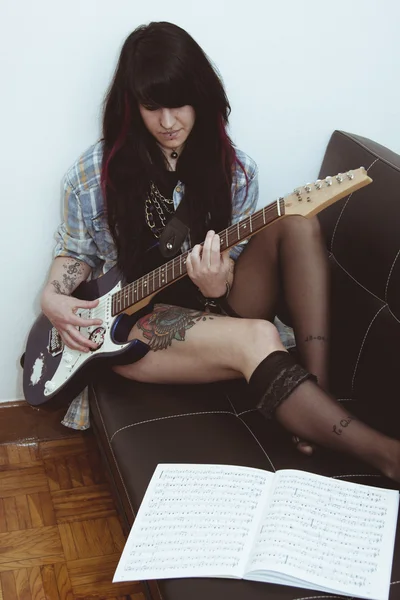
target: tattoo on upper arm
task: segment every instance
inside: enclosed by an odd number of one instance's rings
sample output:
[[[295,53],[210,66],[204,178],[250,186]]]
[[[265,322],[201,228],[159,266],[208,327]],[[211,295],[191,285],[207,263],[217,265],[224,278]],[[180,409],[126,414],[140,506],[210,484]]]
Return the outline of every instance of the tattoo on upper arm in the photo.
[[[159,304],[155,306],[152,312],[139,319],[136,325],[143,333],[144,337],[148,340],[151,350],[155,351],[168,348],[172,344],[172,340],[185,341],[185,337],[186,331],[201,321],[212,320],[220,315],[213,315],[196,310],[178,307],[170,305]]]
[[[341,420],[340,421],[340,426],[334,425],[333,426],[332,432],[336,434],[337,435],[342,435],[343,429],[344,428],[348,427],[348,426],[351,422],[354,419],[349,417]]]

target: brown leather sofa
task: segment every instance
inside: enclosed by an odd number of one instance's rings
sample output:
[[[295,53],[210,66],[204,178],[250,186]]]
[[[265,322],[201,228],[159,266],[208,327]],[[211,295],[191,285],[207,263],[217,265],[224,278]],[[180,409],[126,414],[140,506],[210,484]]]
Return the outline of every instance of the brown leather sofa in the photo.
[[[320,173],[320,178],[363,165],[374,180],[371,185],[336,203],[320,215],[330,257],[332,273],[332,387],[338,398],[353,412],[383,430],[399,437],[400,300],[400,156],[367,139],[336,130],[328,145]],[[132,523],[157,463],[218,463],[250,466],[270,470],[296,468],[350,481],[394,488],[390,482],[359,461],[318,449],[312,458],[303,456],[294,448],[289,436],[275,422],[266,422],[255,409],[255,402],[243,381],[203,386],[156,386],[129,382],[109,373],[91,387],[91,416],[102,452],[109,470],[127,529]],[[168,600],[251,600],[323,598],[326,594],[278,585],[217,579],[176,579],[153,582],[148,586],[149,598]],[[400,599],[400,553],[398,532],[392,575],[391,600]]]

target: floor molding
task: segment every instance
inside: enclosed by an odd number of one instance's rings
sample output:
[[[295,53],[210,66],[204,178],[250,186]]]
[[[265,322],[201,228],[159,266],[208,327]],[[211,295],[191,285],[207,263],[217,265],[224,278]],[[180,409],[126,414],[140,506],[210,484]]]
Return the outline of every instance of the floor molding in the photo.
[[[61,439],[75,436],[77,431],[64,427],[61,423],[67,409],[67,406],[59,407],[53,407],[50,402],[40,407],[34,407],[30,405],[24,400],[14,400],[0,403],[0,444],[12,443],[16,442],[29,443],[36,441]]]
[[[25,403],[26,402],[24,398],[20,398],[22,399],[8,400],[0,400],[0,409],[3,408],[7,408],[11,407],[18,406],[22,403]]]

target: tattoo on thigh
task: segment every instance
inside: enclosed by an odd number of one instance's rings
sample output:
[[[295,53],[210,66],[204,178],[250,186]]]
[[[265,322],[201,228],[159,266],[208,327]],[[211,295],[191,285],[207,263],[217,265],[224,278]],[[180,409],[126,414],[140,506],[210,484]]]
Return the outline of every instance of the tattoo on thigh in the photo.
[[[348,427],[348,426],[351,422],[354,419],[349,417],[349,418],[342,419],[340,422],[340,426],[334,425],[333,426],[332,432],[336,434],[337,435],[342,435],[343,429],[344,428]]]
[[[186,331],[201,321],[213,320],[215,315],[211,316],[201,311],[177,307],[176,306],[160,304],[155,306],[153,312],[139,319],[136,325],[143,333],[144,337],[148,340],[151,350],[155,351],[168,348],[172,344],[172,340],[185,341],[185,337]]]
[[[326,342],[328,339],[326,336],[320,335],[317,336],[309,335],[305,338],[305,342],[313,341],[314,340]]]

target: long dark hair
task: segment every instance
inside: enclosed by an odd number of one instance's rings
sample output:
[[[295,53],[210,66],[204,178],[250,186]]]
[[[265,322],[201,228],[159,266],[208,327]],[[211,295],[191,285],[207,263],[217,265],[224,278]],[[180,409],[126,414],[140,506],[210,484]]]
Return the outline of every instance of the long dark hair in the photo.
[[[232,171],[236,157],[233,145],[226,131],[230,107],[221,79],[203,51],[191,36],[181,28],[168,22],[153,22],[146,26],[140,26],[127,38],[123,46],[114,77],[105,100],[103,123],[103,135],[104,147],[101,182],[106,204],[109,226],[118,249],[118,266],[129,279],[136,263],[142,257],[141,236],[146,226],[144,216],[144,203],[151,179],[158,173],[161,177],[166,168],[165,158],[157,143],[145,127],[139,112],[140,103],[147,108],[193,106],[196,120],[177,165],[177,176],[185,185],[185,202],[189,203],[191,219],[190,227],[192,244],[203,241],[207,229],[222,230],[230,224],[232,209],[231,197]]]

